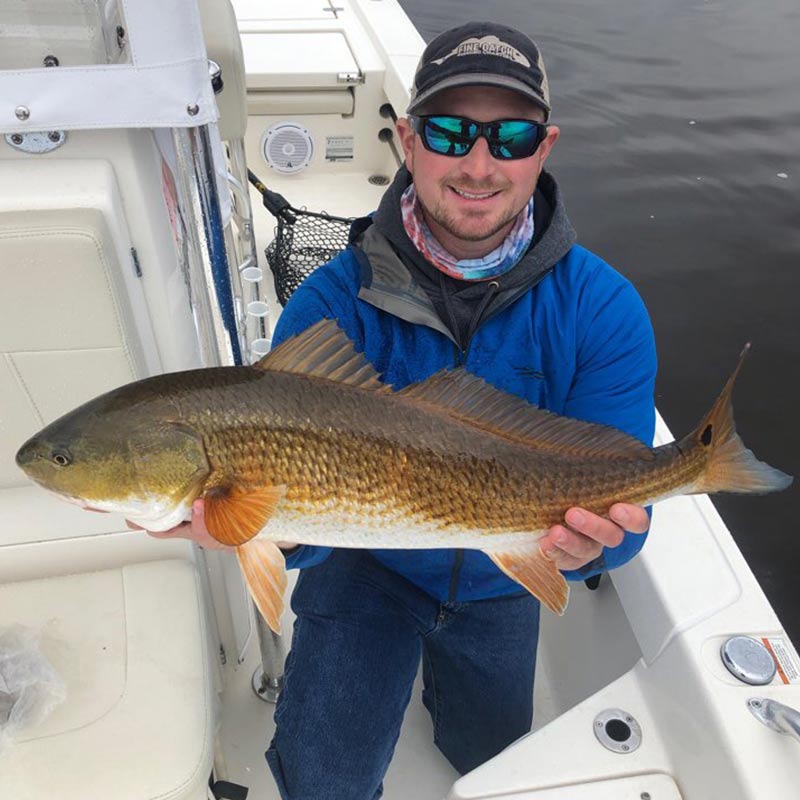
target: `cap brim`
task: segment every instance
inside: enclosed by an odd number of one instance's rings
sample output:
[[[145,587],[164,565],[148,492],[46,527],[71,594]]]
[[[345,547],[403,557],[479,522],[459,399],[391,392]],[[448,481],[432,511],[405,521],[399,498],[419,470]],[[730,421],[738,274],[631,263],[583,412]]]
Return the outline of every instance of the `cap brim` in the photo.
[[[426,102],[446,89],[467,86],[492,86],[511,90],[523,95],[529,99],[546,112],[545,122],[549,117],[551,111],[550,107],[543,98],[536,93],[531,87],[519,80],[506,76],[490,73],[467,73],[446,78],[413,98],[406,112],[413,114]]]

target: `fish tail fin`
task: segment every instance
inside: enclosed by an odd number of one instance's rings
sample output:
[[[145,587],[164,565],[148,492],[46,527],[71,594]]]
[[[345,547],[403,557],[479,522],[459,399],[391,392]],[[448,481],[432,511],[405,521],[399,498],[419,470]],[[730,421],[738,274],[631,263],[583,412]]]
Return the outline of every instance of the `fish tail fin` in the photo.
[[[284,554],[273,542],[261,539],[254,539],[236,548],[237,557],[249,591],[259,611],[271,629],[276,633],[282,632],[280,622],[284,607],[284,595],[287,585],[287,579]]]
[[[782,490],[792,483],[793,477],[759,460],[745,445],[737,433],[733,414],[732,397],[733,386],[750,347],[748,342],[743,350],[738,363],[717,400],[702,422],[680,444],[682,450],[687,451],[694,448],[703,448],[709,452],[706,467],[693,486],[694,493],[708,493],[723,492],[759,494]]]
[[[544,555],[536,538],[532,536],[530,540],[502,550],[483,550],[500,570],[523,587],[554,613],[564,615],[569,596],[569,586],[553,560]]]

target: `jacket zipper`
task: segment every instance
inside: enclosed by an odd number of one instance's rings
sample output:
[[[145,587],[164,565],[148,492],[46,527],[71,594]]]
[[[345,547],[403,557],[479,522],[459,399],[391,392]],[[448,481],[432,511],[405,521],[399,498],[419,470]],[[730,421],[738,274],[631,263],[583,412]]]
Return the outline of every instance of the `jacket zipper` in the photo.
[[[493,296],[499,289],[499,282],[491,281],[488,285],[488,291],[476,315],[463,350],[456,345],[455,366],[460,367],[466,364],[472,340],[477,330],[480,317]],[[463,549],[456,549],[453,566],[451,572],[448,594],[448,602],[452,603],[456,601],[460,577],[465,555]]]
[[[464,559],[464,549],[456,549],[449,583],[447,602],[451,603],[455,602],[457,594],[460,575]],[[462,366],[466,363],[469,351],[470,342],[467,342],[466,348],[462,350],[459,346],[454,343],[454,367],[458,368]]]

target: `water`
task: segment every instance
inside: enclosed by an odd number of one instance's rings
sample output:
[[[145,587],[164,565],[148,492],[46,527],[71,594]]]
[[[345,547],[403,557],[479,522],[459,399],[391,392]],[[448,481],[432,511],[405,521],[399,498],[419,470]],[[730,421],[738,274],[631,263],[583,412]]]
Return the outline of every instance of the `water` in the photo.
[[[634,282],[651,312],[659,353],[656,405],[676,436],[691,430],[717,395],[746,341],[754,347],[734,391],[737,426],[747,444],[764,460],[798,477],[790,491],[764,497],[718,496],[714,501],[795,644],[800,646],[800,522],[800,425],[798,421],[800,370],[800,128],[800,4],[795,0],[670,0],[536,0],[505,0],[488,5],[472,0],[400,0],[426,41],[451,25],[487,16],[525,31],[540,44],[548,71],[555,122],[563,134],[547,165],[558,178],[581,243],[602,256]]]

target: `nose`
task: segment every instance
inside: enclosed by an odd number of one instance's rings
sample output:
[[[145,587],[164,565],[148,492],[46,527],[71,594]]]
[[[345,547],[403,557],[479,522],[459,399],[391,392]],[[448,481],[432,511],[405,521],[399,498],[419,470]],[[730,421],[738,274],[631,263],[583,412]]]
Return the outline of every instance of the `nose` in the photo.
[[[488,147],[488,143],[484,137],[480,136],[475,143],[467,155],[462,157],[459,161],[462,173],[477,181],[484,180],[494,174],[496,166],[495,160],[492,156]]]

